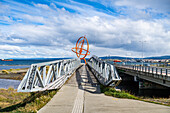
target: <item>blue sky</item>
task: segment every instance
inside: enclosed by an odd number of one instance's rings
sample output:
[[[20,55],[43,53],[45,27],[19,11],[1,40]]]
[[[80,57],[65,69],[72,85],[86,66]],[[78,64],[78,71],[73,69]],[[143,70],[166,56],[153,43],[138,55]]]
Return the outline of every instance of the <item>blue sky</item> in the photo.
[[[169,55],[170,53],[170,0],[141,0],[143,1],[135,0],[0,0],[0,58],[18,58],[53,57],[77,57],[70,49],[75,46],[76,40],[81,36],[85,35],[89,41],[91,55],[103,56],[110,55],[134,57],[142,57],[142,50],[145,58],[147,56],[154,56]]]

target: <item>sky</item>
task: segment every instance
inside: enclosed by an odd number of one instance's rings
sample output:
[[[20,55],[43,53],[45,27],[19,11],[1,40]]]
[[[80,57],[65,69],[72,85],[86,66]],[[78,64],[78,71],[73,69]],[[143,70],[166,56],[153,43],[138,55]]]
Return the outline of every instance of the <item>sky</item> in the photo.
[[[101,0],[0,0],[0,58],[48,58],[71,57],[76,57],[75,53],[71,52],[71,48],[75,47],[76,42],[79,37],[86,35],[90,45],[90,50],[91,55],[87,57],[94,55],[101,56],[106,56],[110,55],[113,56],[136,57],[142,58],[142,57],[170,55],[170,0]]]

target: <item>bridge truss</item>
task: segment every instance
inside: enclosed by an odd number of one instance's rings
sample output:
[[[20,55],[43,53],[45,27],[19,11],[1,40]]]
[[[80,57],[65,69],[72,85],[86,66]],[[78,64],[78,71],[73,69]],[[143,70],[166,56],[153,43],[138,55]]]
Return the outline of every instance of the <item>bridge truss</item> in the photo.
[[[97,79],[102,85],[107,86],[116,86],[120,83],[121,79],[121,78],[118,74],[116,69],[114,65],[106,62],[101,59],[100,58],[96,56],[92,56],[87,62],[87,64],[91,69],[91,70]]]
[[[78,59],[69,59],[67,60],[60,60],[49,62],[40,63],[36,64],[32,64],[31,66],[28,70],[26,74],[18,87],[18,92],[27,92],[42,91],[47,90],[60,88],[72,74],[80,65],[81,61]]]

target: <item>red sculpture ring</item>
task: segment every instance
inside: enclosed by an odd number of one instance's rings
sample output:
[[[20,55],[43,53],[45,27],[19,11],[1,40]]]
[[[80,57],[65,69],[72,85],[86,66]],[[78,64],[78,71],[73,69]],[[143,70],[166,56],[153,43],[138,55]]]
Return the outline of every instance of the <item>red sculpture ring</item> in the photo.
[[[87,38],[84,36],[81,37],[77,40],[76,47],[72,48],[72,51],[76,53],[77,57],[81,59],[82,61],[82,58],[85,62],[86,65],[86,62],[85,57],[88,55],[90,55],[89,48],[89,44]],[[84,47],[85,40],[87,44],[86,49],[84,48],[85,46]],[[83,56],[84,57],[80,58],[81,54]]]

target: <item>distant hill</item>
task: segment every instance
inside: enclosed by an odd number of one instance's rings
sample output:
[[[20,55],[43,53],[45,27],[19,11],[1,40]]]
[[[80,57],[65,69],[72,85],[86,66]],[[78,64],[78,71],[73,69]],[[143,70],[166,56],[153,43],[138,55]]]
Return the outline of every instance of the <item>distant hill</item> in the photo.
[[[170,59],[170,56],[157,56],[155,57],[147,57],[144,59]]]
[[[133,59],[131,58],[133,57],[127,57],[113,56],[106,56],[102,57],[99,58],[103,59]],[[143,59],[156,59],[154,60],[159,59],[170,59],[170,56],[158,56],[154,57],[146,57]],[[134,59],[142,59],[140,58],[133,58]]]
[[[133,59],[130,57],[126,57],[114,56],[105,56],[103,57],[99,57],[102,59]]]
[[[8,59],[19,60],[58,60],[69,59],[73,59],[71,58],[10,58]]]
[[[48,60],[46,61],[50,60],[48,61],[52,60],[56,60],[69,59],[73,59],[71,58],[10,58],[8,59],[21,60]],[[142,59],[140,58],[136,58],[128,57],[114,56],[104,56],[99,58],[104,59],[121,59],[119,60],[124,59]],[[160,56],[146,57],[143,59],[156,59],[154,60],[159,59],[170,59],[170,56],[166,55],[168,56]],[[88,59],[90,58],[85,58]]]

